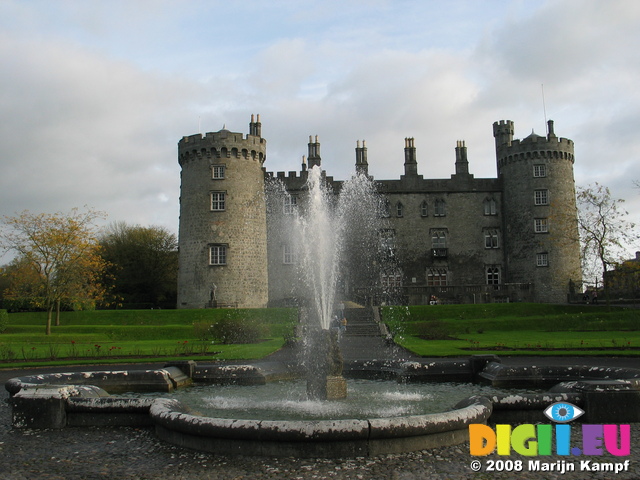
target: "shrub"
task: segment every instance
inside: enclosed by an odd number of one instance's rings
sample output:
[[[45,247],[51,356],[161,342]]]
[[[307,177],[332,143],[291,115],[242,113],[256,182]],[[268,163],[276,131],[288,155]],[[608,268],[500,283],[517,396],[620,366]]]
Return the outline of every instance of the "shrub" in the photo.
[[[267,327],[259,322],[257,319],[249,319],[242,315],[242,311],[234,309],[229,311],[225,316],[217,320],[211,325],[210,330],[211,337],[217,341],[224,344],[252,343],[256,343],[262,339],[267,335],[268,331]]]
[[[212,338],[212,327],[211,322],[196,322],[193,324],[194,330],[194,335],[198,340],[202,341],[206,341]]]
[[[8,323],[9,318],[7,310],[0,310],[0,333],[2,333],[7,329]]]
[[[445,322],[438,320],[432,320],[425,322],[419,322],[414,325],[415,335],[423,339],[432,340],[444,340],[453,338],[451,330]]]

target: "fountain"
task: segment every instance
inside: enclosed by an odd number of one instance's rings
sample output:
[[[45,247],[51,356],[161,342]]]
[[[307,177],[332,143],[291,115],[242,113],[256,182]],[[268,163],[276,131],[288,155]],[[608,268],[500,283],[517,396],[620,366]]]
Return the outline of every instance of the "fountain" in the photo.
[[[329,197],[324,187],[320,168],[316,166],[309,170],[307,185],[308,197],[303,213],[297,210],[293,232],[294,248],[297,252],[299,261],[297,271],[299,279],[306,293],[306,297],[299,308],[304,327],[302,344],[305,355],[303,359],[306,369],[307,393],[311,400],[333,400],[344,398],[347,394],[346,382],[342,374],[343,364],[336,330],[331,328],[332,319],[335,311],[335,299],[345,228],[347,220],[346,216],[332,210]],[[344,202],[342,195],[339,204]]]
[[[545,421],[542,410],[554,401],[568,401],[584,409],[590,422],[610,421],[609,412],[616,411],[615,423],[640,420],[639,410],[625,407],[639,399],[640,370],[576,367],[506,367],[493,355],[441,361],[413,360],[374,360],[350,365],[346,373],[337,333],[330,328],[335,309],[338,274],[346,264],[344,250],[356,245],[348,257],[358,268],[354,275],[373,275],[369,269],[377,252],[375,248],[360,248],[378,241],[376,231],[379,212],[370,182],[362,176],[346,183],[336,205],[332,205],[323,187],[321,170],[314,168],[309,171],[308,200],[303,213],[296,220],[295,238],[300,254],[300,312],[303,335],[301,360],[308,400],[340,403],[348,394],[346,377],[382,378],[399,382],[486,381],[496,385],[508,385],[514,378],[519,386],[547,386],[562,382],[553,391],[542,394],[491,394],[471,395],[444,412],[390,415],[357,415],[347,418],[230,418],[201,415],[189,404],[175,398],[113,396],[117,392],[170,392],[193,383],[212,384],[256,385],[301,377],[297,366],[267,360],[240,365],[229,364],[199,365],[192,361],[176,362],[157,370],[140,370],[66,373],[14,378],[7,383],[15,428],[62,428],[68,426],[110,425],[153,426],[161,439],[184,447],[225,454],[328,457],[362,456],[413,451],[437,446],[458,444],[468,440],[468,425],[492,420]],[[216,301],[214,285],[211,291],[211,302]],[[346,225],[354,235],[346,235]]]

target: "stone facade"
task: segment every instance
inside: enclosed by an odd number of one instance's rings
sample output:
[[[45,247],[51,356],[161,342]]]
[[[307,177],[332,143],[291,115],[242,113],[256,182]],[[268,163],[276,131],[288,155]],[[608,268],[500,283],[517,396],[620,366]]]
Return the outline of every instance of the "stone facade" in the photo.
[[[342,281],[340,296],[365,302],[428,303],[433,295],[443,302],[533,301],[555,303],[566,302],[572,284],[581,282],[580,251],[577,236],[573,141],[557,137],[551,120],[545,137],[533,134],[521,140],[513,140],[513,122],[503,121],[494,123],[497,163],[497,178],[476,178],[470,173],[465,142],[458,142],[455,149],[455,172],[450,179],[425,179],[419,172],[414,138],[405,138],[404,173],[398,180],[375,180],[376,190],[382,195],[384,228],[380,228],[380,241],[388,245],[386,266],[373,278]],[[284,305],[299,296],[295,267],[285,251],[289,217],[283,214],[283,204],[271,205],[265,199],[265,189],[281,188],[303,203],[308,168],[322,165],[318,137],[309,137],[309,154],[299,171],[270,173],[261,168],[266,156],[266,141],[260,137],[260,122],[252,119],[247,137],[226,130],[183,138],[178,145],[182,169],[180,241],[179,307],[192,308],[210,306],[212,285],[216,285],[215,302],[243,306]],[[368,176],[367,145],[358,141],[355,158],[355,170]],[[225,265],[212,265],[207,252],[219,245],[226,247],[228,254]],[[211,211],[212,193],[226,193],[224,211]],[[342,189],[342,182],[325,175],[327,185],[335,194]],[[212,179],[215,165],[225,166],[225,179]]]
[[[578,281],[582,278],[579,251],[576,198],[573,172],[574,146],[573,141],[555,136],[553,121],[548,121],[548,134],[545,138],[534,133],[522,140],[513,140],[513,122],[494,123],[498,176],[503,179],[504,203],[504,226],[505,248],[504,266],[508,279],[513,282],[532,282],[536,288],[536,299],[540,301],[557,302],[566,301],[568,280]]]
[[[218,132],[183,137],[178,146],[181,175],[179,246],[178,308],[199,308],[224,305],[251,307],[265,307],[268,302],[266,212],[263,164],[266,158],[266,141],[260,136],[261,126],[259,119],[250,123],[250,132],[247,136],[224,129]]]

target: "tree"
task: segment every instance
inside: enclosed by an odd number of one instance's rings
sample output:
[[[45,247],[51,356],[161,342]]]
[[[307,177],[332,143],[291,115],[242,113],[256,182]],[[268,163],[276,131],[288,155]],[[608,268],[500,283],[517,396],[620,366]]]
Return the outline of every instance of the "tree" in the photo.
[[[10,286],[6,294],[6,298],[29,298],[34,305],[44,308],[47,312],[46,335],[51,334],[51,329],[53,309],[56,308],[56,325],[59,325],[59,317],[60,305],[63,300],[71,304],[79,302],[95,302],[104,299],[106,289],[102,281],[106,265],[99,253],[100,247],[97,241],[95,220],[105,215],[90,209],[83,212],[73,208],[70,213],[36,214],[25,211],[14,217],[3,217],[3,227],[0,233],[0,245],[6,250],[15,252],[16,256],[10,270]]]
[[[626,247],[638,239],[634,223],[627,221],[628,212],[622,208],[623,199],[613,199],[608,188],[596,182],[584,188],[578,188],[577,198],[578,204],[578,222],[582,246],[583,261],[596,263],[604,279],[610,267],[618,264],[624,256]],[[603,286],[607,305],[609,302],[609,292],[605,282]]]
[[[176,236],[163,227],[157,226],[143,227],[139,225],[129,225],[124,222],[117,222],[110,225],[100,237],[103,258],[111,265],[108,271],[114,279],[114,293],[126,303],[156,306],[169,304],[175,305],[177,293],[177,275],[178,261]]]

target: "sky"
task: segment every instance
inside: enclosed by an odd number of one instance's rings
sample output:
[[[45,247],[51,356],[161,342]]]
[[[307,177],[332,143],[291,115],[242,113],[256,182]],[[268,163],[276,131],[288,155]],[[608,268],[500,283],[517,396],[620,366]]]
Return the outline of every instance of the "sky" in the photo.
[[[597,182],[610,188],[614,198],[623,198],[631,220],[640,223],[640,120],[640,2],[633,0],[413,0],[240,0],[106,0],[0,0],[0,217],[24,211],[52,213],[87,207],[107,213],[107,222],[162,226],[177,234],[179,210],[180,168],[177,161],[177,143],[184,135],[229,130],[247,134],[251,114],[260,114],[267,149],[267,171],[298,171],[311,134],[320,138],[323,168],[336,179],[348,179],[354,171],[356,141],[367,140],[369,173],[377,179],[398,179],[403,173],[405,136],[415,138],[419,173],[426,178],[448,178],[454,173],[456,140],[466,141],[470,171],[477,178],[496,178],[493,121],[514,120],[516,138],[546,133],[546,119],[554,119],[556,135],[575,141],[575,183],[583,188]],[[630,258],[640,245],[629,246]]]

